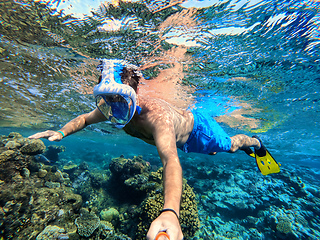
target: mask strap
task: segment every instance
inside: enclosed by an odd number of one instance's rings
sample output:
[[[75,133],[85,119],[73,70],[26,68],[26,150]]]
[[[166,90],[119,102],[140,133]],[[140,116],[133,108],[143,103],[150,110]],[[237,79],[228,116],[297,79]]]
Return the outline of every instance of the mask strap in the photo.
[[[141,107],[137,105],[136,108],[136,110],[138,114],[139,116],[142,110],[142,108]]]

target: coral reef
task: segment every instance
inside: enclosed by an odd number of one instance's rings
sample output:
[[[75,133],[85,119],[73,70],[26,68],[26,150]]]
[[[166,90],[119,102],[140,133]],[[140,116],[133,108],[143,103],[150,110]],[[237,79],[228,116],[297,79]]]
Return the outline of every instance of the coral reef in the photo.
[[[69,239],[69,238],[68,234],[66,234],[64,229],[54,225],[48,225],[36,238],[36,240],[49,240],[58,239],[60,240],[65,239]]]
[[[197,230],[199,230],[200,222],[198,217],[198,213],[196,197],[191,187],[184,180],[183,187],[183,191],[180,210],[180,223],[185,239],[189,239],[194,236]],[[137,230],[136,239],[145,239],[148,228],[153,220],[158,217],[164,203],[163,198],[162,189],[158,188],[150,192],[145,200],[140,204],[141,213],[139,216],[139,221]],[[162,167],[152,176],[158,178],[158,181],[162,181]]]
[[[26,169],[34,157],[32,156],[37,154],[42,153],[46,148],[44,144],[41,140],[28,139],[24,138],[18,133],[11,133],[7,136],[0,136],[0,179],[3,181],[8,182],[14,181],[14,179],[19,178],[23,175],[25,175],[27,171]]]
[[[24,138],[18,133],[11,133],[7,136],[1,136],[2,146],[0,150],[1,159],[0,166],[1,172],[0,176],[2,183],[0,186],[0,201],[1,217],[0,224],[1,236],[6,239],[33,239],[50,223],[56,223],[60,227],[74,221],[74,214],[79,211],[82,204],[82,199],[80,195],[74,194],[72,190],[68,185],[68,178],[63,178],[62,173],[55,167],[44,165],[36,160],[35,156],[45,150],[45,146],[41,140],[31,140]],[[43,233],[38,239],[45,239],[44,236],[47,236],[51,230],[47,229],[47,234]]]
[[[7,136],[1,136],[0,155],[0,177],[1,181],[0,188],[0,237],[7,239],[89,239],[145,239],[145,233],[153,219],[157,217],[163,204],[162,191],[162,170],[151,172],[150,164],[142,159],[141,155],[128,160],[122,156],[111,160],[108,170],[90,170],[88,165],[84,162],[77,164],[69,161],[64,166],[50,165],[56,162],[48,155],[43,153],[46,148],[41,140],[30,140],[23,137],[18,133],[11,133]],[[181,214],[180,221],[186,236],[192,236],[198,228],[199,222],[197,211],[197,205],[193,191],[189,185],[184,180],[184,193],[182,197]],[[50,147],[51,154],[58,154],[62,148]],[[156,198],[160,201],[151,201]]]
[[[163,204],[162,168],[153,171],[149,163],[143,160],[142,155],[129,159],[122,156],[112,159],[109,163],[109,169],[103,168],[91,169],[88,164],[80,159],[68,159],[60,158],[59,164],[52,165],[42,158],[45,147],[41,140],[34,141],[24,138],[18,133],[11,133],[7,136],[1,136],[0,147],[0,239],[61,239],[83,240],[88,239],[144,239],[151,222],[158,216]],[[180,214],[180,222],[185,239],[199,240],[210,239],[251,239],[255,240],[270,239],[309,239],[313,240],[320,239],[320,224],[319,220],[320,206],[319,174],[303,167],[286,170],[271,176],[263,176],[259,173],[243,166],[239,169],[226,168],[207,162],[194,164],[194,160],[180,158],[184,171],[183,191]]]
[[[162,168],[156,172],[150,172],[150,164],[144,161],[142,156],[137,156],[132,159],[128,159],[122,156],[112,159],[109,165],[111,176],[102,179],[103,175],[86,170],[81,172],[74,164],[69,163],[68,167],[64,167],[68,172],[70,177],[73,182],[72,185],[76,190],[76,192],[82,195],[83,199],[87,199],[86,204],[87,207],[100,209],[100,215],[101,219],[112,222],[117,230],[130,236],[134,239],[144,239],[150,224],[158,215],[163,205]],[[195,232],[199,229],[199,221],[197,211],[197,203],[192,189],[184,180],[184,192],[182,197],[181,212],[181,225],[186,236],[193,236]],[[90,192],[89,199],[84,195]],[[100,184],[95,183],[100,181]],[[152,201],[156,199],[159,201]]]
[[[185,170],[185,175],[189,182],[194,188],[199,200],[198,206],[201,223],[200,230],[194,239],[288,239],[320,239],[320,234],[319,221],[316,217],[319,213],[319,208],[316,207],[320,200],[319,187],[311,184],[306,184],[298,174],[313,179],[313,182],[318,182],[318,175],[305,168],[295,168],[291,171],[283,170],[278,174],[263,176],[258,172],[253,170],[237,170],[226,169],[218,165],[206,162],[195,165],[185,160],[182,165]]]
[[[132,159],[127,159],[122,156],[118,158],[113,158],[109,166],[109,168],[112,174],[109,182],[107,186],[108,191],[119,201],[123,201],[125,199],[133,204],[137,204],[141,203],[146,196],[148,192],[156,188],[161,187],[161,181],[153,181],[150,178],[150,164],[143,160],[141,156],[137,156]],[[126,198],[130,195],[130,199]],[[116,188],[113,186],[117,186]]]

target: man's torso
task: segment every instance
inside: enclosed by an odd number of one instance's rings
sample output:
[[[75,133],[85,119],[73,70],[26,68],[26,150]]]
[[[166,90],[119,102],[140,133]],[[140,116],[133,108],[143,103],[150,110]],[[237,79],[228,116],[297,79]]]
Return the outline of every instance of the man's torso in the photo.
[[[136,113],[132,120],[126,125],[124,129],[126,133],[130,135],[141,139],[150,144],[155,145],[155,141],[153,135],[154,129],[161,127],[160,125],[168,124],[173,125],[176,141],[177,147],[182,146],[188,140],[189,136],[193,129],[193,114],[189,111],[179,109],[160,99],[152,98],[147,98],[139,96],[139,105],[142,109],[141,113],[139,114]]]

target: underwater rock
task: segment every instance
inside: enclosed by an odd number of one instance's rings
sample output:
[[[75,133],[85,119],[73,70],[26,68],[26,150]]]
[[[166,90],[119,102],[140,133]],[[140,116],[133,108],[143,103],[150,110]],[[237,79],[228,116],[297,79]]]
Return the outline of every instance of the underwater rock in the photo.
[[[43,142],[39,139],[27,139],[29,140],[25,142],[27,143],[23,145],[20,149],[21,153],[28,155],[36,155],[42,153],[46,148]]]
[[[263,240],[264,238],[263,234],[260,232],[255,228],[250,228],[249,231],[251,233],[247,235],[250,236],[250,240]]]
[[[125,180],[124,183],[126,185],[135,189],[141,189],[142,186],[148,182],[148,176],[143,174],[139,174],[135,175],[135,176]]]
[[[119,198],[125,198],[125,195],[131,195],[131,200],[134,202],[141,202],[143,198],[145,198],[146,194],[151,191],[161,187],[162,183],[161,180],[152,179],[152,172],[150,172],[150,164],[143,160],[141,156],[135,157],[132,159],[126,159],[122,157],[112,159],[112,160],[109,166],[112,174],[109,184],[109,189],[114,195],[118,195]],[[116,186],[117,185],[120,187],[115,188],[112,186]]]
[[[77,178],[75,178],[72,184],[72,186],[75,190],[76,193],[81,195],[83,199],[84,202],[87,202],[94,194],[94,190],[91,185],[91,183],[90,172],[87,170],[83,172],[76,177],[76,174],[73,176]],[[72,177],[72,176],[73,175],[69,176]]]
[[[43,169],[40,169],[38,173],[38,177],[40,178],[44,178],[47,174],[47,170]]]
[[[132,159],[126,159],[123,157],[113,159],[110,165],[111,177],[107,178],[101,177],[105,174],[84,171],[73,182],[73,186],[76,187],[78,193],[82,189],[91,181],[91,189],[89,183],[86,193],[90,192],[90,200],[84,203],[92,209],[96,206],[101,209],[100,214],[101,219],[111,221],[114,225],[116,230],[126,234],[133,239],[145,239],[146,233],[151,223],[158,215],[163,206],[163,190],[162,169],[156,172],[150,172],[150,165],[139,156]],[[186,238],[192,237],[199,228],[199,221],[197,209],[197,202],[193,190],[184,180],[180,219],[184,234]],[[114,206],[118,204],[119,208],[115,215],[110,206]],[[99,235],[99,229],[93,233],[92,238]],[[114,216],[119,216],[119,221],[114,221]],[[103,182],[96,185],[95,181]],[[99,195],[99,192],[103,192],[104,196]],[[121,239],[131,239],[123,236]],[[100,186],[103,190],[99,191]]]
[[[91,212],[90,212],[86,209],[82,208],[80,212],[80,217],[76,218],[75,223],[77,227],[79,235],[85,237],[90,237],[99,226],[100,224],[100,220],[95,213]]]
[[[150,164],[143,160],[141,156],[136,157],[136,156],[132,159],[127,159],[123,157],[115,158],[113,158],[109,166],[109,168],[112,173],[114,177],[119,178],[124,181],[130,178],[135,176],[135,175],[144,173],[149,174],[150,170]]]
[[[100,189],[102,187],[106,184],[107,184],[107,180],[110,178],[105,174],[107,172],[105,171],[91,171],[90,177],[91,183],[92,188],[96,189]]]
[[[22,146],[25,142],[28,139],[22,138],[24,137],[20,134],[15,132],[10,132],[8,136],[2,135],[0,137],[1,147],[5,147],[7,149],[16,150]]]
[[[29,157],[23,155],[17,151],[9,150],[5,150],[7,151],[3,151],[0,155],[0,179],[6,182],[9,182],[14,181],[16,175],[20,176],[20,175],[23,171],[23,169],[27,167],[30,161]]]
[[[276,227],[277,231],[278,231],[282,234],[287,234],[292,233],[292,225],[289,218],[283,216],[279,216],[277,219],[278,221]]]
[[[86,163],[88,162],[82,161],[79,166],[79,169],[82,171],[89,170],[89,165]]]
[[[74,222],[74,218],[70,214],[74,212],[78,212],[82,204],[82,197],[73,193],[71,189],[60,183],[52,180],[57,180],[59,177],[54,177],[58,170],[45,165],[41,169],[41,164],[36,162],[34,155],[40,152],[44,149],[44,145],[38,141],[32,141],[24,138],[19,134],[10,134],[7,136],[1,136],[1,142],[8,143],[9,149],[3,146],[0,150],[0,176],[2,184],[0,186],[0,238],[5,239],[36,239],[36,237],[49,223],[54,224],[58,217],[58,213],[61,209],[62,211],[69,214],[63,214],[67,217],[62,221],[70,221]],[[49,182],[56,186],[58,183],[60,188],[47,188]],[[59,239],[67,239],[65,235],[59,235]],[[13,144],[13,141],[20,142],[21,144]]]
[[[49,225],[37,236],[36,240],[52,240],[57,239],[55,240],[69,239],[69,238],[68,234],[66,234],[64,229],[57,226]]]
[[[54,176],[56,181],[61,182],[69,181],[70,179],[68,178],[68,174],[64,175],[60,170],[58,170],[54,172]]]
[[[58,170],[56,166],[46,165],[42,165],[40,169],[39,169],[37,173],[38,177],[42,179],[47,182],[54,182],[68,185],[70,184],[70,180],[67,173],[63,173],[59,170]]]
[[[51,182],[47,181],[47,183],[46,181],[44,185],[49,188],[60,188],[61,184],[58,182]]]
[[[5,145],[6,148],[12,150],[20,148],[22,145],[22,143],[20,142],[12,141],[8,141]]]
[[[63,199],[65,203],[71,204],[72,208],[75,212],[78,212],[82,205],[83,201],[81,195],[77,194],[75,194],[72,192],[64,192]]]
[[[100,221],[100,224],[97,230],[91,235],[90,239],[101,239],[120,240],[132,240],[131,238],[126,235],[121,233],[117,233],[114,229],[113,225],[110,222],[106,221]]]
[[[315,239],[319,239],[314,236],[320,236],[320,233],[311,228],[311,224],[309,223],[308,219],[314,219],[315,215],[311,212],[300,209],[294,209],[286,210],[288,209],[279,208],[275,206],[271,206],[268,212],[269,213],[266,217],[266,221],[268,222],[269,226],[273,228],[278,238],[285,239],[308,239],[306,238]]]
[[[101,220],[100,223],[99,230],[99,234],[98,234],[101,238],[102,239],[108,239],[108,237],[112,236],[114,233],[114,228],[112,224],[108,221],[105,221]]]
[[[199,164],[195,165],[190,162],[182,162],[184,170],[184,175],[192,183],[199,195],[199,216],[201,220],[201,227],[199,239],[225,239],[233,237],[236,239],[287,239],[320,239],[319,222],[315,216],[319,215],[319,210],[317,210],[320,202],[314,191],[315,187],[307,183],[303,178],[296,175],[299,168],[295,168],[290,172],[282,169],[281,173],[264,176],[250,168],[243,170],[243,165],[229,174],[222,174],[223,170],[212,163]],[[314,182],[319,182],[315,179],[320,175],[310,172],[306,172],[307,179],[312,177]],[[211,169],[215,169],[216,174],[216,178],[211,178],[212,174]],[[215,231],[215,238],[209,238],[211,231]],[[201,175],[200,179],[194,178]]]

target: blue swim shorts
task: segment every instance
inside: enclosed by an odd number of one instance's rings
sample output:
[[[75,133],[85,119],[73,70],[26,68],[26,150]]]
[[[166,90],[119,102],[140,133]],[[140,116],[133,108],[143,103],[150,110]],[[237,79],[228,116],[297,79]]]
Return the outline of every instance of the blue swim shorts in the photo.
[[[183,146],[179,147],[182,150],[187,153],[192,152],[208,154],[214,152],[228,152],[231,148],[231,139],[227,134],[213,118],[209,116],[205,117],[200,113],[194,110],[192,111],[194,118],[194,126],[192,131],[187,141]]]

